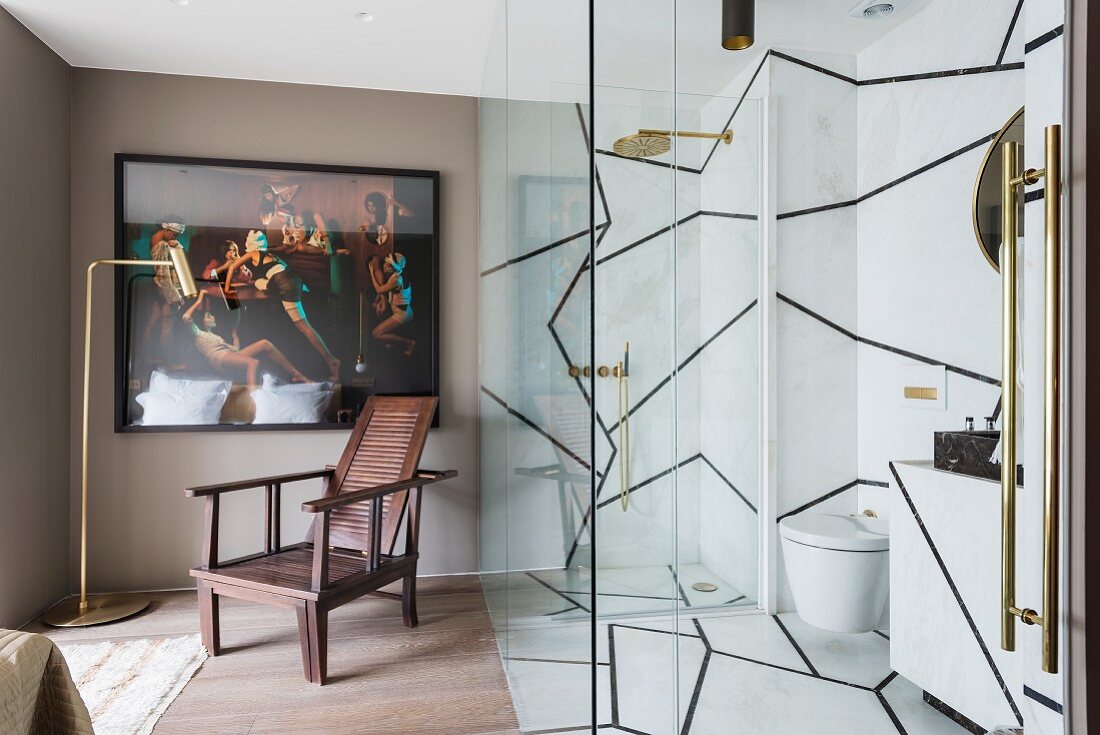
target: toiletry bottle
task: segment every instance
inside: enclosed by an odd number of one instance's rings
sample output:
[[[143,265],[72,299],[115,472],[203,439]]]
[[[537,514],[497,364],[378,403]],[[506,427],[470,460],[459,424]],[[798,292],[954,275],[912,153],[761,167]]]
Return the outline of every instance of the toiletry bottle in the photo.
[[[965,430],[969,432],[974,431],[974,418],[969,416],[965,418]]]
[[[992,416],[988,416],[986,419],[986,431],[996,431],[996,419]]]

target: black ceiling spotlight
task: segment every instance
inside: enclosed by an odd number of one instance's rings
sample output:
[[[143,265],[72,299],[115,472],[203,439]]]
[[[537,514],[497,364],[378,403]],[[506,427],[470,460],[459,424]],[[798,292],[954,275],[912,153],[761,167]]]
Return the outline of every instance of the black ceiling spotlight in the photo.
[[[749,48],[754,42],[755,10],[755,0],[722,0],[723,5],[722,14],[722,47],[727,50],[743,50]]]

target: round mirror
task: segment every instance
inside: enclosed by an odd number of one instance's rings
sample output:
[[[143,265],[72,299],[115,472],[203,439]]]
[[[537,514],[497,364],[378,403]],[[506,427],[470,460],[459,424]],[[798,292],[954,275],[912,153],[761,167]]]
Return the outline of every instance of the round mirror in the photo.
[[[1024,111],[1022,107],[995,136],[982,162],[975,187],[973,202],[973,221],[975,233],[983,254],[989,263],[999,272],[999,253],[1002,239],[1001,218],[1002,188],[1002,144],[1011,141],[1020,144],[1020,159],[1023,160],[1024,126]],[[1022,232],[1024,217],[1023,197],[1019,202],[1019,220]]]

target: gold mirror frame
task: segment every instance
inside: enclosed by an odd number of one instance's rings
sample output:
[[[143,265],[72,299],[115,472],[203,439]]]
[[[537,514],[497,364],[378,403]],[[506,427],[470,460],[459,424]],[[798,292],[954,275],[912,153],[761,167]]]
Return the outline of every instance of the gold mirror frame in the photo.
[[[992,267],[999,273],[1000,269],[999,263],[991,256],[991,252],[983,239],[978,219],[979,194],[984,176],[988,167],[992,161],[1000,162],[1000,147],[1009,131],[1024,116],[1025,108],[1021,107],[1004,125],[993,138],[980,165],[976,179],[972,199],[972,223],[975,236],[982,254]],[[992,184],[996,187],[998,194],[996,201],[1000,200],[1000,190],[1001,186],[1000,177],[996,177]],[[993,243],[994,248],[993,252],[999,251],[1000,243]]]

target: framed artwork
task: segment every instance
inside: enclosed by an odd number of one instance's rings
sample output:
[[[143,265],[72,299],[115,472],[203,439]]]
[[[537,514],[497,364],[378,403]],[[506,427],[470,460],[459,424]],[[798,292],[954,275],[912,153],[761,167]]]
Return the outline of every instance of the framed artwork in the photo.
[[[169,260],[168,247],[182,245],[199,288],[198,298],[184,298],[172,268],[124,267],[116,279],[116,432],[350,428],[369,394],[439,396],[439,172],[429,171],[116,154],[116,258]]]

